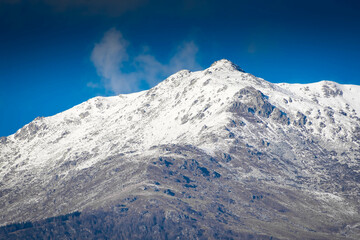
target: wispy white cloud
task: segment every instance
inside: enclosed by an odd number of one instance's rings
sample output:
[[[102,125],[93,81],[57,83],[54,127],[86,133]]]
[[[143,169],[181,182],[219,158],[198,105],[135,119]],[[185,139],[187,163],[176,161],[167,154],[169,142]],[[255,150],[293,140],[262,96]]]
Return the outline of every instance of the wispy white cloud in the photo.
[[[93,50],[91,55],[91,59],[93,63],[97,70],[97,72],[103,79],[105,84],[105,88],[112,90],[116,93],[123,92],[128,92],[132,91],[132,84],[129,82],[121,71],[122,66],[123,62],[128,61],[128,55],[126,49],[129,43],[125,40],[120,32],[113,28],[106,32],[104,36],[100,42],[96,44]]]
[[[196,46],[194,42],[186,42],[184,43],[178,47],[178,51],[177,52],[172,58],[170,62],[170,66],[168,66],[174,69],[169,69],[172,71],[176,69],[184,68],[185,67],[194,68],[198,68],[200,67],[198,63],[196,61],[196,55],[198,51],[198,47]]]
[[[182,69],[201,69],[200,65],[196,62],[196,56],[198,49],[194,42],[185,42],[178,46],[176,53],[171,58],[169,63],[162,63],[156,59],[153,55],[146,53],[142,53],[134,57],[130,57],[128,54],[127,49],[129,42],[123,38],[121,32],[113,28],[106,32],[102,40],[95,45],[91,55],[91,59],[97,70],[98,75],[102,77],[103,84],[106,89],[115,93],[127,93],[139,90],[139,88],[141,81],[145,81],[149,86],[153,86],[163,79],[165,77]],[[134,72],[125,72],[125,64],[134,66]]]

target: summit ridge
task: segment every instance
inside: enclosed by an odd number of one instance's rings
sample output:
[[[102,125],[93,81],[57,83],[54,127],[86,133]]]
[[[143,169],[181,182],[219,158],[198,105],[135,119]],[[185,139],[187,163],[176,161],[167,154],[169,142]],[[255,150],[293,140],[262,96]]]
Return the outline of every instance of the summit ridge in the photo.
[[[217,69],[218,69],[235,70],[243,72],[246,72],[237,65],[230,61],[226,59],[222,59],[217,61],[216,61],[212,64],[211,64],[210,68]]]

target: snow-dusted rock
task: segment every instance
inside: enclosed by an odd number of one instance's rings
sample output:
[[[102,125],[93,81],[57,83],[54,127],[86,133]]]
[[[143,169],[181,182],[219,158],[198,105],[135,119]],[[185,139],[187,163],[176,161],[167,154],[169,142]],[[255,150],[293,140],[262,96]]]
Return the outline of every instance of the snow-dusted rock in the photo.
[[[131,94],[108,97],[96,97],[54,116],[36,119],[19,130],[14,135],[0,138],[0,224],[28,221],[36,221],[77,211],[90,212],[100,208],[108,210],[131,195],[142,201],[163,201],[166,216],[172,216],[170,208],[182,217],[187,216],[189,210],[175,207],[170,203],[177,200],[179,206],[188,205],[202,214],[194,216],[200,230],[203,223],[212,226],[221,222],[221,230],[232,229],[235,237],[250,231],[265,236],[292,238],[353,238],[360,233],[359,225],[360,159],[360,102],[357,95],[360,91],[360,86],[339,84],[327,81],[310,84],[274,84],[245,72],[239,67],[227,60],[219,60],[203,71],[193,72],[183,70],[172,75],[150,90]],[[125,203],[133,207],[124,218],[138,214],[136,201]],[[179,236],[193,238],[198,235],[182,232]],[[216,230],[205,230],[204,236],[216,234]]]

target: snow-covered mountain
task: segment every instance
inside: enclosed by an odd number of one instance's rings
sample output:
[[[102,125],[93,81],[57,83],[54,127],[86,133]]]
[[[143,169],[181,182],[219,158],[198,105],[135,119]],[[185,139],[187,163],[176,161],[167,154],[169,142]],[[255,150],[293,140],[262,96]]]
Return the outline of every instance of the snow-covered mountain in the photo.
[[[78,219],[91,225],[89,232],[97,227],[87,222],[90,216],[101,216],[104,212],[129,230],[123,230],[116,224],[99,234],[115,234],[111,231],[135,233],[139,235],[120,235],[124,238],[199,238],[242,238],[343,239],[356,239],[360,233],[359,197],[360,191],[360,86],[339,84],[327,81],[310,84],[274,84],[253,76],[227,60],[219,60],[203,71],[193,72],[183,70],[174,74],[150,90],[136,93],[111,97],[96,97],[54,116],[37,118],[10,136],[0,138],[0,225],[31,221],[31,227],[9,225],[0,229],[0,236],[19,238],[25,234],[39,234],[36,229],[59,229],[58,223],[70,229],[82,229],[83,225],[74,223]],[[64,221],[46,219],[69,214]],[[157,221],[145,221],[146,216]]]

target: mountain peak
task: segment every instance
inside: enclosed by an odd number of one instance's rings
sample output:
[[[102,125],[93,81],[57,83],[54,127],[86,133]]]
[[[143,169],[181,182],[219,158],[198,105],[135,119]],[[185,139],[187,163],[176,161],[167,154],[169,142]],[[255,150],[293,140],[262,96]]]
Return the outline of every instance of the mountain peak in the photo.
[[[274,84],[246,73],[230,61],[222,59],[203,71],[179,71],[151,89],[136,93],[107,97],[96,97],[54,116],[36,119],[12,135],[0,138],[0,239],[51,238],[114,238],[119,239],[148,238],[193,239],[217,237],[222,238],[291,239],[324,239],[359,239],[360,229],[355,223],[360,222],[359,207],[360,151],[360,104],[358,100],[359,86],[323,82],[312,84]]]
[[[245,72],[244,70],[239,67],[239,66],[226,59],[223,59],[216,61],[209,67],[216,70],[225,70],[223,69],[234,71],[234,70],[238,71]]]

